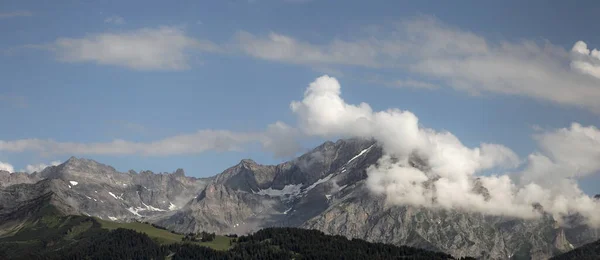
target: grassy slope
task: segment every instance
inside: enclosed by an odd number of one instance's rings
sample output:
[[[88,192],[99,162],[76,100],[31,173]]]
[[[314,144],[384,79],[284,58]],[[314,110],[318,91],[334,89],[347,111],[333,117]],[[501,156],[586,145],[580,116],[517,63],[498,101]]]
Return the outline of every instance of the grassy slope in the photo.
[[[138,222],[122,223],[98,219],[97,220],[102,226],[102,227],[110,230],[120,228],[131,229],[140,232],[145,233],[157,242],[161,244],[165,244],[182,243],[183,235],[174,234],[166,230],[156,228],[148,224],[140,223]],[[230,245],[230,238],[223,236],[216,236],[215,240],[208,242],[193,242],[196,244],[209,247],[218,250],[225,250],[229,249]]]

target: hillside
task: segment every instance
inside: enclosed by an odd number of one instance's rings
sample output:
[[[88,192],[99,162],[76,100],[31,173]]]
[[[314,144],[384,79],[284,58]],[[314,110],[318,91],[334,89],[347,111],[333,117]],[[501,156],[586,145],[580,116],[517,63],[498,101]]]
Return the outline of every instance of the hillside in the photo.
[[[180,242],[183,236],[142,223],[118,223],[85,216],[63,215],[50,204],[37,218],[28,221],[13,233],[0,238],[0,259],[79,259],[83,258],[92,259],[265,259],[348,259],[398,259],[402,258],[421,259],[454,259],[451,255],[409,247],[400,247],[378,243],[371,243],[357,239],[349,240],[341,236],[330,236],[318,231],[293,228],[274,228],[264,229],[250,235],[233,238],[218,236],[211,242]]]
[[[554,260],[593,260],[600,259],[600,240],[593,242],[577,248],[570,251],[556,256],[551,259]]]

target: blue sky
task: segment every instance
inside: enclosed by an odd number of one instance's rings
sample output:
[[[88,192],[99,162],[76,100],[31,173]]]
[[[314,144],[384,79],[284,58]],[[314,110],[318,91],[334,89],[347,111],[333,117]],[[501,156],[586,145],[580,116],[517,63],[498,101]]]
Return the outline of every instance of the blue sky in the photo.
[[[414,112],[423,126],[453,133],[468,147],[478,146],[481,142],[504,144],[524,159],[541,148],[532,136],[537,132],[570,127],[572,122],[591,127],[600,126],[600,107],[594,104],[600,91],[598,62],[591,52],[583,56],[572,51],[576,42],[583,41],[589,50],[600,47],[600,36],[594,32],[600,5],[594,1],[581,1],[576,4],[560,1],[504,1],[500,2],[450,1],[237,1],[224,1],[44,1],[4,1],[0,6],[0,28],[3,33],[0,43],[0,116],[3,127],[0,136],[0,162],[10,163],[16,171],[32,165],[64,160],[72,155],[92,158],[121,170],[173,171],[183,167],[190,176],[211,176],[245,158],[251,158],[263,164],[277,163],[294,157],[289,151],[274,153],[260,144],[267,126],[278,121],[296,129],[297,117],[290,109],[290,102],[302,99],[306,87],[324,73],[336,77],[342,87],[342,96],[348,104],[368,103],[376,111],[395,108]],[[110,143],[117,139],[132,143],[148,144],[171,137],[192,134],[205,129],[235,133],[226,143],[209,145],[205,148],[189,147],[171,152],[157,152],[149,145],[133,148],[78,146]],[[327,139],[336,139],[335,135],[302,136],[298,152],[304,151]],[[590,193],[599,190],[595,172],[586,176],[581,188]],[[485,57],[486,63],[461,63],[480,57]],[[530,61],[520,73],[515,65]],[[443,47],[437,37],[448,40],[442,44],[461,46]],[[582,61],[588,67],[576,67]],[[469,70],[470,65],[482,71]]]

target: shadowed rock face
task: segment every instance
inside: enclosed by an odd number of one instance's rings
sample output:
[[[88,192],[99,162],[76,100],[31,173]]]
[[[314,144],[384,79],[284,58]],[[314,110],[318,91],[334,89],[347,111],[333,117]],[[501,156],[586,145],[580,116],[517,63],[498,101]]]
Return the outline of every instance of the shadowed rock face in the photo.
[[[286,226],[318,229],[328,233],[400,245],[408,245],[446,252],[456,256],[475,256],[484,259],[542,259],[598,239],[600,231],[583,225],[577,216],[570,217],[566,226],[560,227],[548,214],[539,219],[525,220],[457,211],[429,209],[411,206],[394,206],[386,203],[386,198],[373,195],[366,186],[367,168],[382,158],[382,149],[373,140],[349,139],[335,142],[326,142],[309,152],[293,160],[277,165],[261,165],[247,158],[213,177],[202,179],[186,177],[182,168],[170,174],[156,174],[149,171],[121,173],[109,166],[85,159],[72,158],[60,165],[49,167],[41,172],[30,175],[0,172],[0,180],[7,180],[0,190],[0,232],[4,218],[8,224],[26,216],[26,209],[36,208],[45,203],[51,203],[67,213],[87,214],[113,220],[145,219],[179,232],[203,231],[241,234],[272,226]],[[409,165],[426,171],[429,167],[426,159],[414,154],[409,159]],[[487,199],[490,193],[477,178],[472,180],[473,191]],[[427,183],[425,188],[436,188]]]

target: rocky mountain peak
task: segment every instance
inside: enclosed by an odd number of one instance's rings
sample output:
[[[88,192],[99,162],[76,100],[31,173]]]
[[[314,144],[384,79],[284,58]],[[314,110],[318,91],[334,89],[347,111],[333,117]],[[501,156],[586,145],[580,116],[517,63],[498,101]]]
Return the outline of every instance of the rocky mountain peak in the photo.
[[[251,168],[251,167],[259,165],[254,160],[250,159],[242,159],[238,164],[239,166],[247,168]]]
[[[185,173],[183,169],[182,168],[178,168],[173,174],[174,176],[179,177],[184,177],[185,175]]]

